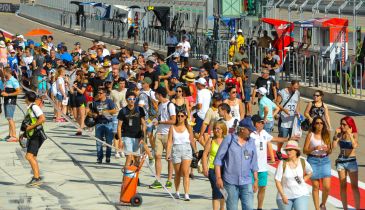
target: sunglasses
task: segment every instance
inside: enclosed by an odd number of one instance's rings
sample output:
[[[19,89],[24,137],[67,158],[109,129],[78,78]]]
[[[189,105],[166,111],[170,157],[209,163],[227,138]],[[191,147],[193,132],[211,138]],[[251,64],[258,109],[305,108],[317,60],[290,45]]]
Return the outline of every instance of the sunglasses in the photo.
[[[183,92],[181,90],[177,90],[178,93]]]
[[[129,98],[126,100],[131,101],[135,101],[137,99],[135,98]]]
[[[314,94],[313,96],[316,97],[320,97],[321,95]]]
[[[323,125],[325,123],[321,122],[317,122],[314,124],[319,125]]]
[[[184,115],[176,115],[180,118],[184,118],[186,116]]]
[[[238,92],[231,92],[231,94],[236,94]]]

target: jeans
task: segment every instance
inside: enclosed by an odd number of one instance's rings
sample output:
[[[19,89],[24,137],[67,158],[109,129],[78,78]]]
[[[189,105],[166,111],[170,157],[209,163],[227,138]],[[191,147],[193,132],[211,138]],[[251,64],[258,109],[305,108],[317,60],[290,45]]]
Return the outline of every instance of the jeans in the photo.
[[[106,124],[96,124],[95,129],[95,135],[98,139],[102,140],[106,140],[106,143],[111,144],[112,144],[114,135],[113,134],[113,124],[114,123],[110,122]],[[103,152],[103,145],[101,142],[97,141],[96,144],[97,154],[97,158],[98,160],[102,160],[104,155]],[[110,158],[111,156],[111,149],[110,147],[106,147],[106,158]]]
[[[279,209],[282,210],[293,210],[291,209],[298,210],[307,210],[308,208],[308,202],[309,196],[303,196],[293,199],[288,199],[288,204],[284,204],[282,200],[283,199],[277,199],[277,204]]]
[[[279,127],[279,135],[277,136],[282,137],[284,137],[285,138],[290,136],[292,132],[292,128],[287,128]]]
[[[237,210],[238,208],[238,199],[240,199],[241,200],[242,210],[252,210],[253,208],[253,188],[252,184],[240,185],[233,185],[226,182],[224,182],[224,187],[228,194],[228,197],[226,201],[226,206],[227,210]]]
[[[264,124],[264,129],[267,133],[271,134],[271,133],[273,130],[274,125],[274,121],[268,121],[268,122]]]

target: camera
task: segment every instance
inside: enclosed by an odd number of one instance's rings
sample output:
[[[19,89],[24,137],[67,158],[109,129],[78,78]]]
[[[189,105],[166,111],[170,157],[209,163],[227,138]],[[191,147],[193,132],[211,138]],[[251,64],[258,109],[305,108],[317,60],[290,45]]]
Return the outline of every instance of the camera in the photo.
[[[21,125],[20,130],[23,132],[25,132],[27,127],[31,124],[31,120],[30,117],[27,116],[22,122]]]

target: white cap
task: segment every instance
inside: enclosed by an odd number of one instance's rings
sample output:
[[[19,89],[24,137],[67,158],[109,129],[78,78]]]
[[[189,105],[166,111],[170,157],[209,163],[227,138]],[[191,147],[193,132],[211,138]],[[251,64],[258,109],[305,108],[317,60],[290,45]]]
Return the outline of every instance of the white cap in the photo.
[[[255,91],[262,95],[266,95],[267,93],[267,89],[264,87],[261,87]]]
[[[203,78],[198,78],[200,79],[196,80],[196,83],[198,83],[202,85],[206,85],[206,80]]]
[[[24,36],[22,35],[18,35],[17,38],[25,39],[24,38]]]
[[[233,62],[228,62],[227,65],[229,66],[233,66],[234,65]]]
[[[201,59],[204,60],[209,60],[209,56],[207,55],[202,55]]]
[[[100,41],[96,44],[99,45],[103,45],[104,47],[105,43],[101,41]]]
[[[237,33],[242,33],[243,32],[242,29],[238,29]]]

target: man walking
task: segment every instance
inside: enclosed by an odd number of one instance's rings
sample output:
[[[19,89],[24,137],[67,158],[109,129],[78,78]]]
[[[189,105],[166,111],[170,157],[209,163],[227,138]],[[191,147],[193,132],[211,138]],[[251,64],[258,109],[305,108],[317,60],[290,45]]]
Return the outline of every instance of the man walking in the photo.
[[[219,189],[224,189],[228,192],[228,197],[226,201],[227,210],[238,210],[238,199],[241,199],[241,205],[243,210],[253,210],[253,194],[257,192],[258,186],[258,173],[257,154],[254,140],[250,136],[251,133],[256,130],[250,118],[245,118],[240,122],[236,133],[226,136],[226,137],[221,144],[216,155],[214,163],[217,185]],[[222,167],[224,167],[224,171],[222,174]],[[251,182],[253,178],[254,182]]]
[[[27,150],[25,158],[27,159],[31,167],[33,172],[33,176],[31,180],[27,185],[27,187],[31,187],[40,185],[41,181],[37,157],[38,152],[45,139],[44,131],[42,126],[45,121],[45,116],[39,106],[35,104],[36,99],[37,97],[35,93],[31,92],[27,92],[25,95],[25,101],[28,107],[27,115],[30,119],[30,125],[27,125],[25,131],[25,135],[28,140],[27,146]],[[43,132],[43,134],[40,133]]]
[[[103,88],[98,90],[98,100],[93,103],[92,108],[89,113],[89,115],[92,115],[96,120],[95,132],[95,136],[100,140],[104,140],[105,139],[107,143],[111,145],[114,137],[113,132],[113,127],[112,116],[117,113],[116,107],[112,100],[106,97],[106,90]],[[97,140],[96,144],[97,152],[97,163],[101,165],[104,156],[103,151],[103,144]],[[107,146],[106,151],[106,163],[110,163],[111,152],[111,148]]]
[[[127,153],[137,153],[140,145],[142,144],[143,139],[146,135],[145,113],[143,108],[135,105],[135,102],[137,98],[136,94],[131,91],[126,94],[127,106],[123,107],[119,112],[118,117],[118,127],[117,131],[119,140],[124,143],[124,148],[127,154],[127,158],[124,166],[129,166],[136,160],[137,156],[129,154]]]

